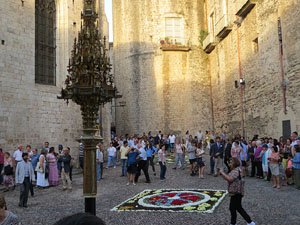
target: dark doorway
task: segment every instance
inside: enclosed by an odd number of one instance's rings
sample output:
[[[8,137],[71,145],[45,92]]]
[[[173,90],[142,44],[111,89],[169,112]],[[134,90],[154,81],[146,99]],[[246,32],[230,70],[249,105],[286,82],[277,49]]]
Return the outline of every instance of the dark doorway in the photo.
[[[290,138],[291,130],[291,124],[290,120],[286,120],[282,121],[283,136],[285,139]]]

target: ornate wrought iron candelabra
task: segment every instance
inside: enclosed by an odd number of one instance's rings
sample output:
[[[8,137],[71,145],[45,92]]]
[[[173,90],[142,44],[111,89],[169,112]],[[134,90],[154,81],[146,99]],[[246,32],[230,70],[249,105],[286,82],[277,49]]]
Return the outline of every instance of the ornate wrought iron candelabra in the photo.
[[[81,106],[81,110],[83,122],[83,134],[80,138],[84,146],[84,177],[83,192],[85,199],[85,211],[96,215],[96,200],[97,192],[96,169],[96,143],[103,139],[95,134],[97,130],[96,125],[96,118],[99,111],[99,106],[108,102],[114,98],[121,97],[117,93],[117,89],[114,87],[113,78],[110,72],[111,68],[107,54],[105,37],[102,39],[98,29],[98,24],[99,18],[96,12],[96,0],[84,0],[84,8],[81,16],[83,23],[77,39],[75,37],[74,46],[68,68],[68,75],[65,83],[66,87],[61,90],[61,95],[57,98],[66,100],[67,104],[70,99]]]

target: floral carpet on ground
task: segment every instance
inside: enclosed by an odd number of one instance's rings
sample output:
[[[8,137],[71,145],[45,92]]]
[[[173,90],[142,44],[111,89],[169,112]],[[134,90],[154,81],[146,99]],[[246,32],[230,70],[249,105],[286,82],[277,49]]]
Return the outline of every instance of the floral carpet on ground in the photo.
[[[127,200],[112,209],[112,211],[148,211],[159,212],[163,211],[170,212],[188,212],[209,213],[213,213],[217,206],[220,204],[227,194],[227,191],[223,190],[195,189],[161,189],[157,190],[146,190]]]

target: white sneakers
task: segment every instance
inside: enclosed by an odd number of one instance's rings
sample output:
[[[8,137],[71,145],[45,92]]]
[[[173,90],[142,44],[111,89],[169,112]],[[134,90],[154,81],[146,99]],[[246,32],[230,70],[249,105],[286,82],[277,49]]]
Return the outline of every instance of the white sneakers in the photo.
[[[250,223],[246,225],[256,225],[253,221]]]

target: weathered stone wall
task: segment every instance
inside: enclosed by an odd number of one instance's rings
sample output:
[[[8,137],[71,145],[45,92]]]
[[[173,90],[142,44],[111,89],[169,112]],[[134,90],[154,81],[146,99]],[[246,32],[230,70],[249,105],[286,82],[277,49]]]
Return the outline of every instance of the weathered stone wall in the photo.
[[[263,1],[258,1],[256,5],[244,19],[238,29],[242,72],[242,76],[245,80],[246,84],[243,88],[244,115],[245,121],[245,133],[249,138],[256,134],[263,136],[271,136],[278,137],[282,135],[282,120],[291,120],[291,131],[299,130],[300,107],[299,102],[300,98],[297,90],[299,86],[300,70],[300,34],[299,30],[300,10],[300,0],[294,0],[288,1],[280,0],[267,0]],[[234,80],[239,81],[239,71],[237,25],[232,23],[234,28],[229,35],[223,40],[217,44],[216,48],[209,54],[209,60],[212,79],[215,125],[217,131],[226,130],[230,133],[235,133],[238,129],[241,134],[241,121],[240,90],[234,87]],[[287,116],[283,112],[283,107],[281,83],[281,70],[280,66],[278,32],[277,21],[281,16],[283,40],[283,58],[284,62],[285,78],[290,84],[287,88]],[[232,21],[236,20],[234,15],[237,11],[234,4],[228,6],[229,14],[233,15]],[[258,52],[255,51],[255,44],[253,41],[258,37]],[[208,8],[208,12],[213,9],[214,4],[209,1]]]
[[[12,0],[10,1],[0,0],[0,41],[4,40],[4,44],[0,44],[0,144],[4,146],[4,151],[14,152],[18,144],[31,144],[33,148],[41,149],[45,141],[49,141],[51,146],[57,147],[58,144],[71,147],[73,156],[78,156],[78,144],[76,140],[82,132],[82,123],[80,111],[78,106],[71,102],[68,105],[63,101],[56,98],[59,94],[67,74],[67,65],[73,45],[74,37],[76,37],[80,28],[82,5],[82,1],[69,1],[57,0],[56,4],[57,10],[57,51],[56,86],[41,85],[35,83],[35,0],[25,1],[23,6],[20,0]],[[106,130],[109,130],[106,125],[105,126]]]
[[[200,128],[209,129],[211,124],[210,119],[209,78],[206,66],[207,62],[205,54],[200,47],[199,40],[200,29],[204,26],[203,2],[191,0],[187,1],[175,0],[170,1],[164,0],[136,0],[133,5],[131,1],[113,0],[114,28],[114,74],[116,78],[116,84],[126,102],[126,106],[122,108],[117,108],[117,133],[141,134],[143,132],[160,130],[164,132],[189,130],[194,132]],[[191,51],[162,51],[160,41],[165,39],[165,17],[183,17],[183,28],[185,45],[191,47]]]

